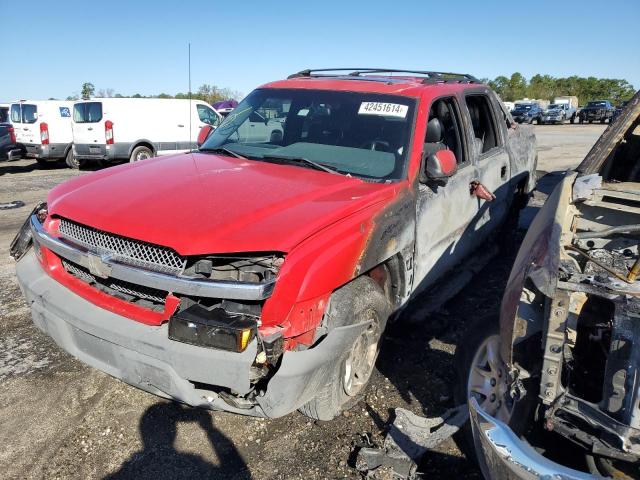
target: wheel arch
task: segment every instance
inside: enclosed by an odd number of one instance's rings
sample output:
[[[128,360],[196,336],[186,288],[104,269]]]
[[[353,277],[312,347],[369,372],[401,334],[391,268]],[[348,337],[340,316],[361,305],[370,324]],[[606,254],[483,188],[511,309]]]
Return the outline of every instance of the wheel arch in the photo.
[[[134,149],[141,146],[144,146],[148,148],[152,151],[153,155],[156,155],[157,151],[157,150],[154,144],[150,140],[146,139],[140,139],[131,143],[131,144],[128,151],[128,156],[130,157]]]

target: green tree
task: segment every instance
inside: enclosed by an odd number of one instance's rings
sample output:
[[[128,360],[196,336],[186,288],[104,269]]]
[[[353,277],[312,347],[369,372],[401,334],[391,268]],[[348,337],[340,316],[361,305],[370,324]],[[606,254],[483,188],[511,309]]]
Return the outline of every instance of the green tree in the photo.
[[[95,88],[93,84],[89,82],[86,82],[82,84],[81,95],[82,99],[87,100],[91,98],[94,94],[95,90]]]

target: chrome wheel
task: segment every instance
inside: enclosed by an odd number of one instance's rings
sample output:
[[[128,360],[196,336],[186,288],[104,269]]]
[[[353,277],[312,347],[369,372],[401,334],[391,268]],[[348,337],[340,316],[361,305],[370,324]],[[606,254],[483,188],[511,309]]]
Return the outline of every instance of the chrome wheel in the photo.
[[[507,394],[507,378],[505,366],[500,358],[499,349],[499,335],[491,335],[484,340],[477,350],[473,358],[468,376],[467,387],[467,399],[475,398],[482,409],[490,415],[506,423],[509,422],[513,409],[513,401]]]
[[[147,151],[141,151],[137,153],[134,158],[134,161],[138,161],[145,160],[151,157],[150,153]]]
[[[381,333],[378,319],[372,311],[369,319],[372,323],[361,334],[356,340],[345,362],[344,366],[343,385],[345,393],[350,396],[355,396],[361,391],[368,381],[373,370],[378,353],[378,344]]]

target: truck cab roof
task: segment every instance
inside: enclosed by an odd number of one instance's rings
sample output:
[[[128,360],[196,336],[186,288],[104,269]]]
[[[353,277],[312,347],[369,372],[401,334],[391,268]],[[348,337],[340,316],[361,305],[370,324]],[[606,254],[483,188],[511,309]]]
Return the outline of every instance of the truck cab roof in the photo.
[[[365,92],[400,95],[412,97],[419,97],[427,90],[438,90],[457,91],[467,89],[470,84],[483,85],[480,81],[471,75],[442,72],[363,68],[358,69],[346,68],[331,69],[305,70],[291,75],[286,79],[263,84],[261,88],[290,88]]]

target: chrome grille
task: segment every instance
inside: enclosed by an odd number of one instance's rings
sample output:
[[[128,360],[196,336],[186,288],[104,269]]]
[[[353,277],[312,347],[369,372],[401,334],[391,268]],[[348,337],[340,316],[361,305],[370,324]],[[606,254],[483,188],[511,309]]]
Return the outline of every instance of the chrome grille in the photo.
[[[63,266],[67,272],[86,283],[107,288],[138,299],[148,300],[157,303],[164,304],[167,293],[162,291],[138,285],[134,285],[130,283],[111,278],[107,279],[101,279],[96,277],[82,267],[66,260],[62,259]]]
[[[88,249],[93,252],[102,255],[110,255],[113,259],[126,264],[145,268],[163,273],[178,274],[182,272],[187,260],[169,248],[119,236],[81,225],[66,219],[61,219],[59,233],[65,238]]]

